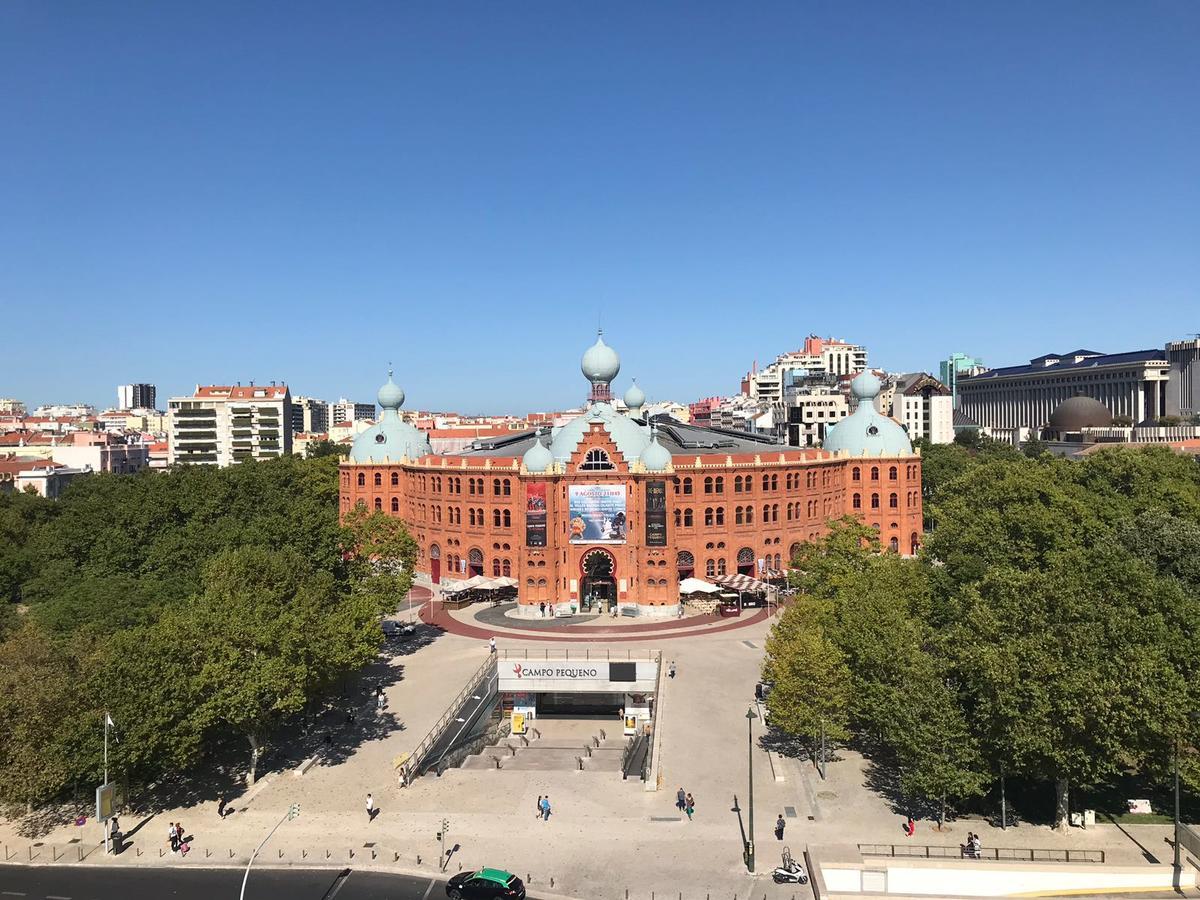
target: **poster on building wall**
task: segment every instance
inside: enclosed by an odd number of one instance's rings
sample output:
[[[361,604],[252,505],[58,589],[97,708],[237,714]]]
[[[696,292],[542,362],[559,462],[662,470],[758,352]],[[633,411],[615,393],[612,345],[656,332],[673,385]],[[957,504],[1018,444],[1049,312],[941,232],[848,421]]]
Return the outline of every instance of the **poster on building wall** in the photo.
[[[645,541],[647,546],[656,547],[665,547],[667,543],[666,482],[659,480],[646,482],[646,495],[645,510],[646,532]]]
[[[624,485],[572,485],[568,487],[569,539],[571,543],[624,543],[627,538],[626,491]]]
[[[545,483],[528,483],[526,487],[526,545],[530,547],[545,547],[547,542],[547,487]]]

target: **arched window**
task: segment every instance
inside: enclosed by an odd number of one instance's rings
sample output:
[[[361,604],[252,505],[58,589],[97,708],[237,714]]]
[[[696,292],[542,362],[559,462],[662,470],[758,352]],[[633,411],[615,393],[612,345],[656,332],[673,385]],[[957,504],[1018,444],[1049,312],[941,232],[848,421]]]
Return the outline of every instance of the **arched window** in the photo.
[[[770,479],[771,483],[770,490],[774,491],[778,489],[778,478],[777,474],[772,474]]]
[[[723,493],[724,489],[724,480],[722,476],[717,476],[715,479],[715,492],[719,494]]]
[[[365,473],[358,473],[357,478],[357,484],[360,488],[365,486]]]
[[[382,486],[382,477],[381,473],[376,472],[373,477],[373,482],[376,487]]]
[[[771,522],[771,508],[769,504],[764,504],[762,508],[762,517],[761,521],[765,524]]]
[[[898,538],[893,536],[889,542],[889,547],[890,551],[894,553],[898,553],[899,547],[899,543]]]
[[[879,481],[879,469],[876,465],[871,468],[871,481]]]
[[[771,511],[772,509],[772,522],[779,522],[779,504],[772,504]]]
[[[469,561],[471,565],[482,565],[483,561],[483,554],[481,550],[477,548],[471,548],[468,555]]]
[[[781,555],[775,552],[773,566],[776,571],[782,571],[781,560]]]
[[[739,525],[743,524],[743,506],[735,506],[735,524]]]
[[[528,577],[526,583],[527,587],[532,588],[535,586],[535,581],[533,577]]]
[[[717,507],[715,510],[715,524],[720,526],[725,524],[724,509],[723,507]]]
[[[494,577],[499,577],[501,573],[500,560],[494,557],[492,567],[492,573]]]
[[[693,493],[693,483],[691,477],[683,478],[683,492],[685,495],[689,495]]]
[[[398,513],[400,509],[399,498],[393,497],[390,502],[391,512],[394,513]]]
[[[898,494],[894,492],[889,495],[889,508],[894,509],[899,508],[898,498]]]
[[[746,524],[753,524],[754,518],[754,506],[747,506],[745,512],[745,518]]]
[[[683,526],[689,528],[693,527],[693,512],[691,508],[685,508],[684,513]]]
[[[877,493],[873,493],[871,496],[871,508],[876,509],[880,508],[880,495]]]
[[[382,499],[377,496],[374,500],[374,506],[375,510],[382,510]]]
[[[733,487],[735,493],[740,493],[742,490],[743,479],[741,475],[736,475],[734,481],[734,489]]]
[[[714,509],[710,507],[705,509],[704,518],[704,522],[705,526],[712,526],[714,523]]]
[[[511,527],[511,511],[507,509],[503,511],[503,527],[507,528]]]
[[[582,471],[590,471],[611,470],[615,468],[606,451],[601,448],[593,448],[587,452],[584,462],[581,467]]]
[[[770,489],[770,476],[764,473],[762,477],[762,490],[766,491]]]
[[[755,560],[754,553],[752,548],[743,547],[737,551],[737,564],[740,566],[749,565],[753,565]]]
[[[501,482],[499,478],[495,478],[493,481],[493,494],[497,496],[501,494]]]
[[[502,575],[505,577],[511,577],[511,561],[507,558],[502,561]]]
[[[703,484],[703,492],[706,494],[711,494],[713,491],[713,478],[710,476],[705,476]]]
[[[714,559],[708,559],[706,562],[706,576],[710,578],[714,577],[716,573],[715,564]]]
[[[391,486],[395,487],[399,485],[399,474],[395,472],[392,472],[390,482],[391,480]]]
[[[694,559],[693,554],[686,550],[677,552],[677,569],[689,570],[694,567]]]
[[[469,525],[474,527],[475,523],[475,514],[473,508],[469,508],[468,513]]]
[[[501,523],[501,513],[498,509],[493,511],[493,527],[500,527]]]
[[[861,494],[855,492],[852,496],[852,509],[861,509],[862,504],[861,501]]]
[[[717,572],[718,576],[723,576],[727,574],[726,567],[726,561],[723,557],[717,561]]]
[[[511,496],[511,483],[510,479],[505,478],[502,482],[502,488],[504,496]]]
[[[790,564],[794,562],[800,554],[802,547],[801,542],[794,542],[789,549],[789,556]]]
[[[674,526],[677,528],[681,527],[682,519],[682,510],[678,508],[674,509]]]
[[[891,466],[889,469],[889,479],[895,481],[898,477],[898,468],[895,466]]]
[[[543,588],[547,586],[547,579],[543,578],[538,578],[538,587]]]

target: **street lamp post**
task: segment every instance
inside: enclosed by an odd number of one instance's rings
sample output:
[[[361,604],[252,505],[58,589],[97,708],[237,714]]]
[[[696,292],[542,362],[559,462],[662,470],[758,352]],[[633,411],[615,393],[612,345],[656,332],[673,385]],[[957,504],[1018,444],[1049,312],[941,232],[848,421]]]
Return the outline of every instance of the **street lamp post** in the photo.
[[[244,900],[247,881],[251,867],[258,854],[278,828],[285,822],[293,819],[299,816],[300,812],[300,808],[299,804],[293,804],[285,815],[270,831],[254,851],[251,856],[248,862],[244,876],[239,897],[239,900]]]
[[[746,715],[748,727],[748,838],[745,850],[746,862],[749,872],[753,873],[755,869],[753,800],[753,750],[752,727],[753,720],[758,717],[752,708],[748,708]]]
[[[1180,744],[1178,737],[1176,737],[1174,747],[1174,842],[1173,877],[1174,887],[1178,890],[1181,884],[1180,824],[1180,773],[1179,766]]]

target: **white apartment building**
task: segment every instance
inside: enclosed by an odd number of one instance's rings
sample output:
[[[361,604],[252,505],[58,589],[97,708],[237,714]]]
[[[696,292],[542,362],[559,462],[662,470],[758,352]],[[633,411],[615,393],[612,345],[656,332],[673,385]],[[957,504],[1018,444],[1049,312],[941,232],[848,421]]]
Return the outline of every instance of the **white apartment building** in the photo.
[[[92,471],[119,474],[131,474],[149,466],[149,447],[139,442],[132,442],[105,432],[76,432],[56,440],[51,450],[50,458],[61,465],[75,469],[88,469]]]
[[[170,398],[169,464],[188,463],[227,466],[250,459],[271,458],[292,453],[292,419],[291,398],[288,386],[275,384],[258,386],[252,383],[248,386],[198,386],[193,396]]]
[[[125,384],[117,386],[118,408],[124,410],[130,410],[139,409],[152,410],[156,409],[156,386],[148,383]]]
[[[777,404],[784,404],[786,388],[798,380],[834,380],[839,376],[854,375],[866,368],[868,355],[865,347],[832,338],[822,338],[811,334],[801,349],[780,355],[773,363],[761,370],[756,369],[747,374],[742,383],[742,393],[754,399]]]
[[[801,447],[820,446],[829,427],[844,419],[850,412],[848,400],[843,392],[835,388],[823,388],[815,387],[800,391],[789,391],[787,406],[787,441],[789,445]]]
[[[0,398],[0,416],[18,416],[22,417],[26,415],[26,407],[23,402],[14,398]]]
[[[376,408],[374,403],[361,403],[349,401],[345,398],[341,398],[335,403],[329,403],[329,409],[328,426],[340,425],[346,422],[362,420],[374,420],[376,416]]]
[[[954,411],[952,390],[928,373],[909,373],[896,376],[894,380],[894,390],[891,396],[890,415],[906,429],[910,440],[924,438],[935,444],[948,444],[954,441],[953,415]]]
[[[96,411],[93,406],[85,404],[59,404],[55,405],[41,405],[34,412],[34,417],[41,417],[61,419],[66,418],[82,418],[94,416]]]

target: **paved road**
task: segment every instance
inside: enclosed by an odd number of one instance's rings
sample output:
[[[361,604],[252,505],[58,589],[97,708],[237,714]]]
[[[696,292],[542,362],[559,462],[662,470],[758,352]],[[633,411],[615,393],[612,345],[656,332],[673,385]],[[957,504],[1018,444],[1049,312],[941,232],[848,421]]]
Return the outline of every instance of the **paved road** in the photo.
[[[0,900],[136,900],[140,898],[174,898],[178,900],[237,900],[244,869],[133,868],[65,867],[2,865],[0,869]],[[397,900],[445,900],[445,889],[442,880],[353,870],[264,869],[252,871],[247,887],[246,900],[334,900]]]

